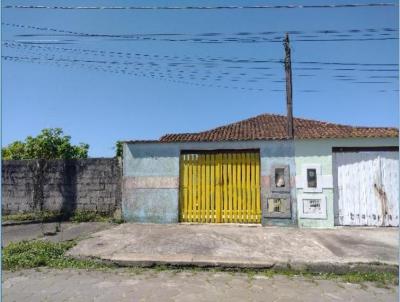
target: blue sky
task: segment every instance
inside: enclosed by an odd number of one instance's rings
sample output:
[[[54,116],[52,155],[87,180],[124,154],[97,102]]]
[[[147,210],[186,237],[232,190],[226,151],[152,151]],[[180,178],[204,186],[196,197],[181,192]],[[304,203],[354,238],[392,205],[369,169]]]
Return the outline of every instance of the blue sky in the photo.
[[[2,36],[8,47],[2,47],[3,55],[15,60],[2,60],[3,76],[2,81],[3,145],[38,133],[42,128],[60,127],[71,136],[74,143],[85,142],[90,144],[90,157],[113,156],[115,140],[144,139],[156,139],[164,133],[201,131],[263,113],[285,114],[284,72],[282,64],[272,62],[258,63],[253,61],[281,60],[284,54],[282,43],[272,42],[248,43],[235,41],[222,43],[194,43],[191,38],[215,39],[203,33],[219,33],[217,39],[229,37],[244,39],[250,35],[237,34],[245,32],[258,37],[278,37],[287,31],[300,31],[303,36],[317,36],[309,39],[328,39],[350,34],[344,38],[398,37],[398,7],[378,8],[302,9],[176,11],[168,10],[85,10],[3,9],[3,22],[21,25],[94,34],[122,35],[131,34],[156,34],[152,40],[67,35],[54,31],[12,26],[3,26]],[[375,126],[397,126],[399,117],[398,94],[398,66],[330,65],[297,64],[304,61],[386,64],[398,64],[398,40],[350,41],[299,41],[299,33],[291,35],[295,116],[347,124]],[[31,5],[147,5],[181,5],[300,4],[339,3],[335,1],[97,1],[78,1],[29,1]],[[119,62],[111,66],[103,63],[88,63],[91,59]],[[25,1],[3,1],[3,5],[10,4],[26,4]],[[333,33],[315,33],[322,30],[337,30]],[[185,34],[178,36],[162,36],[166,33]],[[340,3],[370,3],[359,0]],[[164,41],[170,37],[186,41]],[[108,68],[104,72],[94,68]],[[242,62],[250,59],[252,63]],[[126,66],[125,73],[120,72]]]

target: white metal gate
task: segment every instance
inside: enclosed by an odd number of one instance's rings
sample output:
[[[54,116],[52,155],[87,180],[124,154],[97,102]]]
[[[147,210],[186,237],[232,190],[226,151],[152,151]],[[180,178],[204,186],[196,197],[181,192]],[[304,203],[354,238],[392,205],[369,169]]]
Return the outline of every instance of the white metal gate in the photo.
[[[335,189],[334,193],[335,209],[335,223],[339,225],[370,226],[399,226],[399,153],[395,151],[363,151],[361,152],[335,152],[333,160],[334,182]]]

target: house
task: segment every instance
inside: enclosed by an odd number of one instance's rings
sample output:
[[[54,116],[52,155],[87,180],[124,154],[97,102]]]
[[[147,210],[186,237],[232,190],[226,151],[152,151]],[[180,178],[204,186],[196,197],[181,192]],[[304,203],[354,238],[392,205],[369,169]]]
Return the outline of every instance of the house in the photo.
[[[398,204],[399,186],[398,128],[355,127],[299,118],[293,118],[294,138],[288,136],[288,120],[286,116],[265,114],[251,118],[207,131],[195,133],[168,134],[155,141],[125,141],[123,152],[123,187],[122,206],[123,216],[127,221],[149,223],[176,223],[180,222],[209,223],[248,223],[308,227],[331,227],[338,225],[399,226]]]

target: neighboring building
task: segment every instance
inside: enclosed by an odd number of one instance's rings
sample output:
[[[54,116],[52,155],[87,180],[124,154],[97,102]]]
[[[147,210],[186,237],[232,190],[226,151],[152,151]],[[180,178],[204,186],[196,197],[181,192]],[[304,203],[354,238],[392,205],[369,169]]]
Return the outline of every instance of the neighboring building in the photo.
[[[200,133],[168,134],[155,141],[124,141],[123,160],[123,189],[122,206],[123,216],[127,221],[153,223],[199,222],[206,223],[261,223],[265,225],[288,225],[306,227],[332,227],[336,225],[375,225],[398,226],[398,198],[399,194],[398,155],[398,128],[353,127],[297,118],[294,119],[294,139],[289,139],[287,128],[287,120],[285,116],[265,114]]]

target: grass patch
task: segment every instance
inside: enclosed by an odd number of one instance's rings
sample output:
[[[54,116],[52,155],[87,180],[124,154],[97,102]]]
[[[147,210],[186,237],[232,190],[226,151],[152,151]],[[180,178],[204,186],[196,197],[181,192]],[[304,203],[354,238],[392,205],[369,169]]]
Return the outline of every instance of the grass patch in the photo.
[[[24,241],[16,243],[10,243],[7,247],[3,248],[2,259],[2,265],[4,270],[15,270],[41,267],[60,268],[78,268],[91,269],[110,268],[114,266],[108,265],[91,260],[78,260],[65,256],[66,251],[74,246],[76,243],[72,241],[58,243],[54,243],[46,241]]]
[[[257,276],[272,277],[276,275],[286,276],[290,278],[295,277],[301,277],[313,280],[334,280],[342,282],[354,283],[361,284],[365,282],[370,282],[375,283],[376,286],[380,287],[397,286],[399,281],[397,273],[391,272],[368,272],[364,273],[358,272],[351,272],[342,274],[332,273],[319,273],[307,271],[302,271],[291,269],[263,269],[241,268],[204,267],[186,266],[182,267],[178,266],[158,265],[153,267],[144,269],[141,269],[145,271],[161,272],[168,271],[174,273],[186,272],[194,274],[201,272],[217,273],[219,272],[231,274],[233,276],[236,274],[246,274],[250,282]]]
[[[340,277],[341,280],[345,282],[353,283],[372,282],[377,283],[383,285],[397,285],[399,280],[398,279],[398,275],[393,273],[383,272],[378,273],[376,272],[362,273],[356,272],[352,272],[354,273],[348,273]]]
[[[69,221],[78,223],[83,222],[107,222],[111,223],[120,224],[124,222],[123,219],[112,217],[108,215],[98,213],[90,211],[77,211],[70,217],[67,215],[59,212],[55,212],[41,211],[43,212],[22,213],[7,215],[2,216],[2,221],[17,221],[15,222],[32,221],[48,222],[59,221]]]
[[[108,215],[103,214],[90,211],[76,211],[70,219],[71,222],[78,222],[76,223],[85,222],[106,222],[120,224],[124,222],[123,219],[120,219],[112,217]]]
[[[71,222],[108,222],[110,218],[110,217],[94,212],[88,211],[76,211],[70,219]]]
[[[170,272],[174,274],[183,273],[190,273],[194,275],[201,272],[216,273],[228,273],[233,276],[236,274],[246,274],[250,282],[257,276],[273,277],[277,275],[286,276],[290,278],[297,277],[301,277],[309,279],[314,282],[317,280],[335,280],[340,282],[344,282],[361,284],[367,282],[375,283],[376,286],[380,287],[397,286],[399,281],[397,273],[391,272],[369,272],[365,273],[357,272],[351,272],[342,274],[332,273],[319,273],[307,271],[302,271],[291,269],[263,269],[241,268],[208,267],[186,266],[166,265],[156,265],[150,268],[136,267],[125,268],[129,271],[130,269],[136,273],[152,272],[150,273],[166,272]]]
[[[390,285],[397,285],[399,281],[397,273],[389,272],[350,272],[342,274],[330,273],[318,273],[306,271],[299,271],[287,269],[287,270],[272,270],[266,270],[262,273],[268,277],[272,277],[275,275],[284,275],[290,277],[294,277],[298,276],[307,278],[327,280],[335,280],[343,282],[354,283],[374,282],[377,285],[385,286]]]
[[[257,274],[257,270],[247,269],[243,269],[243,271],[242,272],[246,274],[247,274],[247,276],[249,280],[253,280],[254,278]]]
[[[22,213],[15,214],[2,216],[2,221],[16,221],[20,222],[25,221],[43,221],[41,222],[53,221],[58,219],[62,216],[59,212],[55,212],[41,211],[43,212]]]

